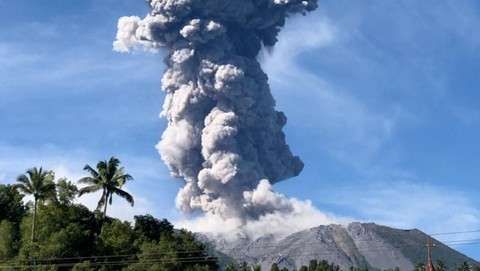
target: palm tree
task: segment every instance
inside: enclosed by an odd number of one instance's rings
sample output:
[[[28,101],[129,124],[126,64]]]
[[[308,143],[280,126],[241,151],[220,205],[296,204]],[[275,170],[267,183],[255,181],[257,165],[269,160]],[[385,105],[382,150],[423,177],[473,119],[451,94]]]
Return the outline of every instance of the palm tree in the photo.
[[[103,218],[105,219],[107,211],[107,205],[112,205],[112,198],[114,194],[123,198],[133,206],[134,204],[134,199],[129,193],[121,189],[126,182],[134,179],[129,174],[125,174],[123,167],[119,167],[120,163],[119,159],[113,157],[108,161],[101,161],[97,163],[96,170],[87,164],[83,169],[91,175],[87,177],[82,178],[77,182],[88,185],[79,190],[79,196],[89,193],[93,193],[102,190],[102,195],[97,206],[97,210],[100,210],[103,206]]]
[[[31,236],[32,244],[35,240],[36,220],[37,212],[37,207],[38,201],[52,199],[55,197],[55,190],[54,175],[53,171],[49,171],[43,170],[40,166],[39,170],[37,167],[27,170],[26,174],[23,174],[16,178],[17,183],[13,186],[22,193],[26,195],[32,195],[34,199],[34,208],[32,222],[32,229]]]

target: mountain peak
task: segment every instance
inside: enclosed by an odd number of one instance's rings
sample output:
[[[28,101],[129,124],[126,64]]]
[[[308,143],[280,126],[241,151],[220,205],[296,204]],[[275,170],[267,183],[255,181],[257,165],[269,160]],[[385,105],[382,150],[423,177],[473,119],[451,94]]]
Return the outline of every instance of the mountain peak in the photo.
[[[204,237],[221,253],[234,259],[239,263],[244,262],[261,265],[263,270],[269,270],[271,264],[276,263],[281,267],[286,267],[292,270],[306,264],[311,260],[326,260],[339,265],[343,270],[347,270],[351,267],[365,267],[378,270],[392,269],[397,267],[401,270],[413,270],[415,265],[425,261],[427,240],[431,237],[417,229],[397,229],[372,223],[353,222],[347,225],[332,224],[319,226],[291,234],[282,238],[277,238],[272,235],[266,235],[254,240],[247,238],[231,242],[226,242],[220,238]],[[453,267],[464,262],[476,263],[475,261],[434,239],[437,246],[433,252],[433,260],[441,259],[449,267]]]

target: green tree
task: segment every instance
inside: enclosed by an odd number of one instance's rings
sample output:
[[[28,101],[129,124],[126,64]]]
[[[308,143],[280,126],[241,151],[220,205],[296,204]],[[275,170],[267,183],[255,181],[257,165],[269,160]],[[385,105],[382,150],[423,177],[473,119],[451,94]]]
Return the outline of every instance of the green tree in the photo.
[[[89,261],[85,261],[74,265],[72,269],[72,271],[93,271],[96,269],[94,268],[93,268],[91,263]]]
[[[91,255],[95,255],[98,241],[97,240],[100,233],[100,221],[96,219],[95,215],[84,206],[80,205],[71,205],[50,204],[46,205],[39,205],[37,216],[37,237],[34,245],[30,245],[28,241],[28,233],[32,222],[31,217],[26,217],[22,222],[22,244],[19,255],[23,259],[27,260],[33,258],[38,259],[47,258],[70,257],[78,257]]]
[[[15,232],[14,227],[12,222],[5,220],[4,220],[0,222],[0,259],[1,261],[10,259],[14,256],[15,238]]]
[[[270,271],[280,271],[280,270],[277,263],[273,263],[271,267]]]
[[[424,263],[419,263],[414,267],[414,271],[425,271],[425,267]]]
[[[436,271],[445,271],[447,270],[447,266],[445,264],[442,260],[437,260],[435,266]]]
[[[68,205],[72,204],[74,200],[78,193],[78,189],[77,186],[70,181],[65,178],[64,178],[57,180],[56,190],[57,188],[57,198],[60,203],[64,205]]]
[[[134,217],[135,223],[134,230],[138,235],[146,240],[153,241],[159,241],[161,236],[164,235],[168,236],[173,234],[174,230],[173,225],[169,221],[165,219],[161,220],[157,219],[150,215],[140,215]]]
[[[112,222],[106,223],[102,226],[102,230],[99,238],[100,240],[101,254],[106,255],[126,255],[134,253],[135,251],[134,245],[135,235],[133,230],[128,222],[122,222],[118,220],[113,220]]]
[[[15,188],[26,195],[32,195],[34,199],[33,216],[32,220],[31,241],[34,242],[35,238],[36,223],[37,207],[38,202],[41,201],[51,199],[55,197],[55,192],[54,173],[51,171],[47,171],[40,168],[33,168],[28,170],[27,170],[26,174],[20,175],[17,179],[17,184],[14,185]]]
[[[0,184],[0,254],[0,258],[12,256],[17,253],[19,248],[20,232],[20,224],[26,212],[26,208],[22,203],[23,195],[19,193],[15,187],[11,185],[4,185]]]
[[[236,264],[230,263],[226,266],[225,271],[237,271],[237,269],[235,265]]]
[[[216,258],[210,257],[207,250],[206,246],[196,240],[193,234],[184,230],[179,230],[168,236],[163,234],[159,241],[147,241],[142,244],[140,254],[138,254],[139,262],[131,265],[126,269],[129,271],[141,271],[145,270],[154,271],[163,271],[212,270],[218,270],[217,262]],[[236,269],[227,269],[230,270],[238,270]]]
[[[244,262],[240,265],[239,270],[240,271],[251,271],[250,266],[245,262]]]
[[[24,196],[20,194],[14,186],[10,185],[6,185],[0,184],[0,221],[7,220],[15,223],[19,223],[22,219],[25,214],[26,210],[24,206],[22,201]]]
[[[133,179],[131,175],[125,173],[123,167],[120,167],[120,162],[117,158],[113,157],[108,161],[101,161],[97,163],[96,170],[87,164],[84,168],[90,175],[79,180],[79,183],[86,184],[87,186],[80,189],[79,192],[79,196],[89,193],[93,193],[98,191],[102,191],[102,195],[98,203],[97,208],[99,211],[103,206],[103,216],[105,219],[107,212],[107,206],[112,204],[112,198],[114,194],[123,198],[133,206],[134,204],[134,199],[129,193],[121,189],[126,182]]]
[[[471,271],[471,267],[467,262],[463,262],[457,269],[459,271]]]

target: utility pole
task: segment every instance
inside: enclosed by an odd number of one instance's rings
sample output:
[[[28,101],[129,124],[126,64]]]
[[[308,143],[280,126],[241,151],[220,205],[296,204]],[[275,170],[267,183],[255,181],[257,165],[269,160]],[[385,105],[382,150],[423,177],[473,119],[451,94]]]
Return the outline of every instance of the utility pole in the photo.
[[[433,248],[437,245],[435,245],[430,237],[428,237],[427,244],[426,243],[427,251],[427,262],[425,266],[425,271],[436,271],[432,261],[432,248]]]

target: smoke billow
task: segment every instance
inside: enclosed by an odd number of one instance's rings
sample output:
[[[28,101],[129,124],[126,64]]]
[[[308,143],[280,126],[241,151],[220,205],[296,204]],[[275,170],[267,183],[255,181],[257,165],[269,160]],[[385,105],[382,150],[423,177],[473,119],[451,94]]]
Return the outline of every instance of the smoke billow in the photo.
[[[168,121],[168,125],[157,148],[173,176],[184,179],[185,185],[177,195],[176,204],[184,212],[202,211],[209,217],[213,216],[224,221],[234,219],[242,224],[275,214],[293,214],[308,205],[285,197],[272,191],[271,185],[299,174],[303,168],[303,162],[291,153],[282,130],[287,121],[285,115],[275,110],[275,102],[270,91],[267,77],[256,58],[262,47],[273,47],[277,41],[277,36],[289,15],[313,11],[317,6],[317,0],[149,0],[150,12],[144,19],[134,16],[120,18],[114,49],[123,53],[138,48],[154,51],[164,48],[168,53],[165,61],[167,69],[162,79],[162,86],[166,96],[162,114]]]

